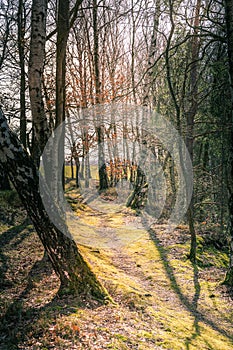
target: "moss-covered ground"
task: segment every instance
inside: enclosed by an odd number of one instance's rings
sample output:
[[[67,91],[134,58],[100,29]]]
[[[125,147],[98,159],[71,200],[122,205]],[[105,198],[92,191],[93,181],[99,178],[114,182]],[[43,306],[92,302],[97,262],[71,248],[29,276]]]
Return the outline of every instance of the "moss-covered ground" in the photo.
[[[192,265],[188,259],[190,236],[186,226],[182,225],[171,231],[166,224],[155,224],[149,228],[138,214],[117,204],[114,210],[108,211],[110,198],[104,198],[100,207],[86,205],[75,190],[67,192],[67,196],[78,218],[77,227],[72,226],[76,240],[80,243],[82,234],[91,238],[78,247],[84,256],[114,299],[115,304],[101,306],[93,300],[86,300],[69,296],[58,297],[59,282],[44,254],[43,248],[16,195],[11,193],[0,193],[0,314],[0,349],[45,349],[88,349],[92,350],[111,349],[123,350],[128,349],[146,350],[150,349],[191,350],[231,350],[233,346],[233,308],[232,291],[222,285],[228,262],[227,251],[224,247],[217,247],[207,238],[207,233],[200,229],[198,233],[198,265]],[[213,226],[209,234],[213,235],[215,230]],[[83,233],[78,232],[81,226]]]

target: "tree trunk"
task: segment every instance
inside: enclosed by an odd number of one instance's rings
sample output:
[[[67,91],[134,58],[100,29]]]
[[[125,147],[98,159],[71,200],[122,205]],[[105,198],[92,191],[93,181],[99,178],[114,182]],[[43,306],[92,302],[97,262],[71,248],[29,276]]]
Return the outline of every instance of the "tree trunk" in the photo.
[[[183,112],[186,119],[186,146],[189,152],[191,161],[193,160],[193,146],[194,138],[193,134],[194,128],[194,118],[196,114],[198,106],[198,75],[197,77],[198,69],[199,43],[198,33],[200,22],[200,14],[201,0],[196,0],[194,19],[194,34],[191,44],[191,59],[189,75],[189,88],[191,99],[190,107],[186,110],[182,110],[184,103],[181,104],[180,99],[177,95],[176,89],[172,78],[172,74],[170,62],[170,50],[172,38],[175,32],[175,24],[173,16],[174,13],[173,2],[169,0],[171,28],[167,43],[165,55],[166,66],[168,87],[175,107],[176,113],[177,129],[181,136],[182,134],[181,117]],[[196,262],[196,250],[197,242],[194,224],[194,215],[193,194],[188,208],[187,215],[190,233],[191,235],[191,244],[189,256],[191,261],[194,263]],[[189,175],[186,171],[184,162],[183,161],[183,151],[180,143],[179,149],[180,163],[185,179],[187,179]],[[182,100],[186,97],[182,94]]]
[[[101,191],[106,189],[109,187],[105,160],[104,140],[104,127],[103,125],[99,125],[96,129],[97,133],[98,147],[98,157],[99,177],[99,190]]]
[[[43,102],[42,84],[45,55],[46,29],[47,0],[33,0],[32,7],[31,32],[30,52],[29,63],[29,70],[28,74],[29,78],[29,91],[31,107],[33,128],[32,155],[37,165],[39,165],[41,155],[49,136],[49,130]]]
[[[156,0],[154,16],[154,22],[152,35],[148,56],[148,69],[147,73],[145,77],[145,85],[143,90],[143,94],[142,105],[145,106],[152,108],[154,107],[154,102],[152,98],[155,93],[155,91],[153,91],[154,86],[153,85],[153,75],[155,67],[154,66],[156,56],[157,46],[157,42],[159,23],[161,13],[160,8],[161,7],[160,0]]]
[[[73,159],[73,148],[75,144],[74,134],[70,116],[69,111],[67,111],[67,123],[69,131],[69,133],[71,138],[70,142],[71,140],[71,145],[73,145],[73,147],[71,147],[71,156],[70,161],[71,173],[71,177],[72,181],[74,178],[74,174]]]
[[[24,4],[23,0],[19,0],[18,9],[18,49],[19,54],[20,72],[20,140],[21,142],[24,146],[26,149],[26,143],[27,139],[26,134],[27,123],[26,118],[26,101],[25,97],[26,85],[25,59],[25,42],[26,22]]]
[[[133,209],[139,209],[143,207],[145,203],[145,199],[148,191],[148,185],[146,181],[146,177],[144,173],[141,169],[142,168],[138,167],[137,170],[136,180],[134,189],[127,200],[126,205],[127,207],[131,207]]]
[[[93,24],[94,46],[94,67],[95,79],[96,104],[100,103],[102,98],[101,93],[100,71],[99,70],[99,39],[98,22],[97,24],[98,16],[98,7],[97,0],[93,0]],[[100,120],[97,120],[97,125],[96,130],[98,146],[98,152],[99,174],[99,189],[104,190],[108,188],[108,180],[105,161],[104,140],[104,131],[105,129]],[[97,118],[99,118],[98,113],[97,114]]]
[[[80,186],[79,176],[80,164],[79,158],[78,155],[75,159],[76,171],[76,187],[79,188]]]
[[[60,125],[65,119],[65,112],[66,90],[65,85],[66,69],[66,52],[67,42],[69,34],[69,0],[60,0],[58,3],[58,13],[57,36],[56,61],[56,123],[56,127]]]
[[[192,49],[191,56],[192,62],[190,68],[190,85],[191,105],[186,115],[186,121],[187,125],[186,130],[186,145],[189,152],[190,158],[193,163],[194,132],[194,119],[197,112],[198,106],[198,69],[199,47],[200,47],[198,35],[198,28],[200,25],[200,16],[201,0],[197,0],[196,4],[194,22],[194,33],[195,35],[192,40],[192,44],[191,49]],[[191,262],[196,263],[196,253],[197,241],[194,223],[194,195],[193,193],[191,200],[187,213],[189,228],[191,236],[191,244],[190,251],[189,255]]]
[[[230,260],[229,267],[224,283],[230,286],[233,286],[233,5],[232,0],[225,0],[225,14],[226,24],[227,38],[228,50],[229,72],[231,92],[231,112],[230,110],[231,134],[229,151],[228,166],[228,188],[229,196],[228,200],[229,214],[229,233],[231,238],[230,249]]]
[[[22,147],[16,136],[9,130],[5,117],[0,109],[0,161],[3,167],[7,171],[14,186],[34,225],[40,239],[52,263],[53,267],[61,282],[61,291],[65,289],[68,292],[76,294],[82,294],[86,296],[92,296],[104,302],[109,297],[105,289],[100,283],[80,253],[74,240],[72,239],[67,227],[56,211],[56,207],[50,197],[49,192],[45,190],[46,199],[49,201],[51,209],[58,219],[57,227],[52,223],[44,207],[39,190],[39,179],[38,172],[32,159]]]
[[[66,54],[67,42],[69,34],[69,18],[70,10],[69,8],[70,4],[70,0],[58,0],[58,10],[57,31],[56,54],[56,117],[55,128],[56,128],[65,121],[66,95]],[[63,168],[60,162],[63,162],[64,156],[64,139],[65,129],[62,127],[61,135],[60,136],[55,147],[53,157],[54,158],[49,161],[53,161],[55,166],[54,168],[55,172],[53,173],[54,183],[54,192],[56,196],[58,203],[64,194],[59,192],[59,185],[61,181],[64,189],[65,179],[65,175],[63,170],[62,173],[59,173],[55,170]]]

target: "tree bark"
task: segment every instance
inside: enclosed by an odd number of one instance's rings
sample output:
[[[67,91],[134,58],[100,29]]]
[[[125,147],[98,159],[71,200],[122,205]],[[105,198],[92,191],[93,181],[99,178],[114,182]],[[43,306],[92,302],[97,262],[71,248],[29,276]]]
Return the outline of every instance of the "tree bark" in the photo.
[[[23,0],[19,0],[18,9],[18,49],[19,54],[20,72],[20,140],[21,142],[24,146],[26,148],[27,139],[26,132],[27,127],[26,114],[26,99],[25,95],[26,87],[26,83],[25,60],[25,38],[26,22],[24,4]]]
[[[232,0],[225,0],[225,15],[227,38],[228,50],[229,72],[230,83],[231,93],[231,108],[230,115],[231,129],[229,153],[228,162],[228,188],[229,196],[228,200],[229,216],[229,232],[231,240],[230,247],[230,261],[228,271],[224,283],[230,286],[233,286],[233,5]]]
[[[81,255],[76,244],[72,238],[65,223],[56,211],[56,206],[45,187],[46,200],[50,201],[50,207],[58,219],[58,222],[56,226],[52,223],[44,207],[39,190],[39,180],[38,171],[32,159],[22,147],[19,141],[9,128],[6,119],[0,109],[0,163],[6,170],[26,209],[28,214],[32,221],[40,239],[52,263],[53,267],[61,282],[61,291],[65,289],[68,293],[81,294],[85,296],[91,296],[103,302],[109,298],[106,291]]]
[[[69,0],[60,0],[58,3],[58,13],[57,36],[56,61],[56,123],[56,127],[60,125],[65,119],[65,110],[66,90],[65,86],[66,86],[65,82],[66,72],[66,54],[67,42],[69,34]]]
[[[197,35],[198,33],[198,28],[200,25],[200,16],[201,0],[197,0],[196,4],[194,22],[194,33],[195,35],[192,40],[191,53],[191,59],[192,61],[190,69],[190,85],[191,105],[189,109],[186,113],[186,145],[189,152],[190,158],[193,163],[194,134],[194,130],[195,118],[198,108],[198,69],[199,47],[200,47],[199,40],[200,40]],[[191,235],[191,244],[190,251],[189,255],[191,262],[196,263],[196,255],[197,241],[194,222],[194,195],[193,193],[191,200],[187,213],[189,228]]]
[[[37,165],[39,165],[41,155],[49,136],[49,130],[43,102],[42,84],[45,55],[46,31],[47,4],[48,0],[33,0],[32,7],[31,30],[30,52],[29,63],[29,91],[31,107],[33,126],[32,155]]]
[[[69,24],[70,2],[69,0],[58,0],[58,10],[57,31],[56,54],[56,114],[55,129],[65,121],[66,95],[66,54],[67,42],[69,34]],[[61,162],[63,162],[64,156],[64,127],[62,127],[62,131],[60,136],[55,146],[54,150],[53,159],[49,160],[55,164],[54,168],[55,172],[53,173],[54,183],[53,181],[54,192],[56,195],[56,200],[59,202],[63,195],[59,190],[59,184],[61,181],[64,189],[65,180],[64,167],[62,173],[55,171],[62,168]]]
[[[100,104],[102,99],[101,92],[100,72],[99,69],[99,42],[98,19],[98,7],[97,0],[93,0],[93,25],[94,47],[94,67],[95,79],[94,77],[95,85],[95,90],[96,96],[95,100],[96,104]],[[97,120],[97,125],[96,130],[98,146],[99,180],[99,187],[100,191],[104,190],[108,188],[108,180],[105,161],[104,140],[104,135],[105,129],[103,124],[101,120]],[[97,112],[97,119],[101,118],[99,117]]]
[[[152,98],[155,93],[155,91],[153,91],[154,86],[153,81],[153,75],[155,67],[154,66],[156,56],[157,46],[157,42],[159,23],[161,13],[160,11],[161,3],[160,5],[160,0],[156,0],[154,18],[154,23],[152,35],[151,42],[148,55],[148,70],[145,77],[145,84],[143,94],[142,105],[144,106],[148,106],[151,108],[155,107],[154,106],[154,102],[155,102]]]
[[[198,35],[198,28],[200,24],[200,14],[201,0],[196,0],[194,19],[194,34],[195,34],[191,43],[191,57],[189,77],[189,84],[191,100],[190,106],[188,110],[182,110],[182,104],[178,95],[177,94],[174,82],[172,78],[172,72],[170,62],[170,50],[173,36],[175,32],[175,24],[173,16],[174,14],[174,1],[169,0],[169,7],[171,27],[170,33],[168,37],[165,55],[167,80],[169,91],[175,107],[177,128],[178,132],[182,135],[182,127],[181,123],[182,111],[186,119],[186,138],[185,142],[192,162],[193,158],[194,128],[194,118],[197,112],[198,104],[198,75],[197,77],[198,70],[199,40]],[[197,242],[194,221],[194,207],[193,203],[194,199],[193,194],[187,211],[187,216],[191,238],[191,243],[189,256],[192,263],[196,263],[196,252]],[[180,164],[186,180],[189,175],[185,168],[185,164],[183,161],[183,152],[180,142],[179,148]],[[181,99],[185,99],[184,94]]]

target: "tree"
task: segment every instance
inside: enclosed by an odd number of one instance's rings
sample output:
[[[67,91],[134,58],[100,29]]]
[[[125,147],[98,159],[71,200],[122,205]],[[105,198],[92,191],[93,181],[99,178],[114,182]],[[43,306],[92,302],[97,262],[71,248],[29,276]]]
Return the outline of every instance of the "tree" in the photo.
[[[39,166],[40,158],[46,143],[49,137],[49,132],[46,114],[45,113],[43,98],[42,83],[45,57],[46,27],[47,10],[48,0],[33,0],[32,6],[31,25],[30,57],[29,58],[29,70],[28,74],[29,78],[29,89],[32,118],[33,135],[32,138],[32,155],[37,165]]]
[[[81,255],[65,224],[61,217],[59,223],[59,228],[52,223],[43,205],[39,190],[39,178],[38,171],[32,159],[22,147],[19,141],[9,128],[6,119],[3,114],[2,110],[0,110],[0,164],[6,169],[13,184],[27,212],[50,259],[53,267],[61,282],[61,291],[65,290],[71,293],[94,297],[103,302],[108,298],[107,292],[97,279],[97,278]],[[56,212],[56,207],[51,198],[47,190],[47,200],[50,201],[50,208]],[[60,218],[58,212],[56,217]]]
[[[98,151],[99,173],[99,189],[104,190],[108,188],[108,181],[106,167],[104,149],[104,127],[103,123],[101,119],[101,115],[97,115],[100,113],[97,113],[96,126],[96,131],[98,143]],[[101,88],[99,64],[99,46],[98,23],[98,8],[97,1],[93,0],[93,24],[94,46],[94,60],[95,84],[96,102],[97,106],[101,101]]]
[[[3,16],[4,20],[4,25],[1,26],[2,30],[1,35],[1,40],[0,45],[1,49],[0,62],[0,71],[1,71],[4,64],[4,60],[6,59],[8,52],[7,48],[8,44],[8,41],[10,33],[10,16],[8,16],[9,4],[7,4],[6,9],[6,10]],[[1,163],[0,166],[0,190],[9,190],[11,189],[9,179],[6,171],[4,167]]]
[[[66,80],[65,82],[66,74],[66,50],[70,27],[69,26],[69,10],[70,12],[69,5],[69,0],[60,0],[58,3],[58,19],[57,26],[56,61],[56,123],[55,127],[59,126],[65,119],[65,112],[66,90]]]
[[[26,138],[27,123],[26,118],[26,98],[25,94],[26,90],[26,83],[25,60],[25,43],[26,21],[26,11],[24,6],[24,2],[23,0],[19,0],[18,7],[17,21],[18,23],[18,51],[19,55],[20,75],[20,138],[21,142],[24,146],[26,148],[27,139]]]
[[[193,162],[194,129],[195,117],[197,113],[198,109],[198,66],[199,58],[200,40],[198,36],[198,28],[200,25],[200,16],[201,0],[197,0],[196,2],[194,18],[194,35],[191,42],[191,59],[189,77],[190,83],[189,81],[190,101],[191,99],[189,109],[184,112],[186,119],[186,145],[189,152],[191,161]],[[188,208],[187,214],[189,226],[190,231],[191,235],[190,260],[194,263],[196,263],[196,250],[197,242],[195,229],[194,224],[194,196],[192,196],[190,204]],[[188,174],[185,175],[188,176]]]
[[[154,97],[154,93],[156,93],[151,90],[154,88],[153,80],[153,67],[155,63],[157,47],[158,30],[159,26],[159,22],[161,13],[160,8],[161,7],[160,0],[156,0],[154,16],[154,22],[152,35],[148,55],[148,68],[145,74],[145,84],[143,97],[142,101],[142,105],[145,106],[156,107],[155,105],[155,101],[150,101],[150,99]]]
[[[172,71],[171,60],[172,56],[174,55],[171,48],[172,44],[172,40],[175,34],[176,24],[174,18],[174,2],[169,0],[169,15],[171,26],[170,32],[167,39],[167,43],[165,53],[166,71],[166,75],[169,91],[174,107],[176,115],[176,124],[178,132],[179,132],[181,136],[183,132],[181,120],[182,116],[182,105],[184,105],[185,94],[182,95],[182,98],[179,97],[180,92],[177,87],[177,75],[174,79],[174,72]],[[187,131],[186,145],[190,154],[191,160],[193,160],[193,137],[194,117],[196,113],[196,104],[195,106],[195,110],[190,107],[190,111],[186,113],[187,127]],[[190,260],[195,263],[196,261],[196,236],[194,228],[193,209],[193,196],[191,202],[188,208],[188,220],[191,237]],[[194,59],[197,60],[196,45],[196,41],[193,41],[192,46],[192,63],[191,61],[192,69],[190,75],[190,77],[193,73],[193,82],[191,76],[190,81],[191,89],[197,88],[196,76],[197,72],[196,73],[197,68]],[[185,169],[183,158],[182,149],[180,145],[179,153],[180,159],[180,163],[182,170],[185,175],[185,180],[189,174],[186,174]],[[186,79],[184,74],[183,80]],[[196,99],[192,100],[197,103]],[[187,60],[185,61],[186,65],[187,65]],[[195,57],[193,57],[195,53]]]
[[[227,41],[228,51],[229,73],[230,82],[231,98],[231,108],[230,112],[231,132],[230,143],[228,163],[228,186],[229,196],[228,200],[229,212],[229,233],[231,238],[230,249],[230,262],[228,271],[225,279],[225,283],[233,287],[233,4],[231,0],[225,0],[225,17],[226,25]]]

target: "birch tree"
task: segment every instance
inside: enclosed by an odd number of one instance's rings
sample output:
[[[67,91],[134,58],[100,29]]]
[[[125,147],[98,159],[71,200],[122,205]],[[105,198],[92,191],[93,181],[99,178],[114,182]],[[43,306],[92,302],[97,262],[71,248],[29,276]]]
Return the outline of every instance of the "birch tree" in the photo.
[[[39,178],[38,171],[32,159],[22,147],[17,137],[9,128],[5,117],[1,109],[0,111],[0,163],[6,170],[27,212],[46,251],[54,269],[60,280],[61,284],[60,291],[64,291],[72,293],[96,298],[103,302],[108,298],[107,293],[80,253],[65,224],[56,211],[56,206],[45,186],[46,198],[50,203],[50,207],[59,220],[56,226],[52,223],[44,207],[39,190]]]
[[[29,78],[29,89],[32,119],[33,132],[32,141],[32,155],[37,165],[39,165],[40,157],[42,153],[49,136],[49,133],[47,119],[45,112],[43,98],[42,83],[45,55],[46,31],[46,21],[48,0],[33,0],[32,6],[31,25],[30,57],[29,58],[29,70],[28,74]]]
[[[26,95],[25,97],[26,89],[26,81],[25,58],[25,46],[26,18],[26,10],[24,5],[25,5],[23,0],[19,0],[18,7],[17,21],[18,27],[18,52],[19,56],[20,74],[20,138],[21,142],[24,146],[26,149],[26,142],[27,144],[26,135],[27,128],[26,113]]]

